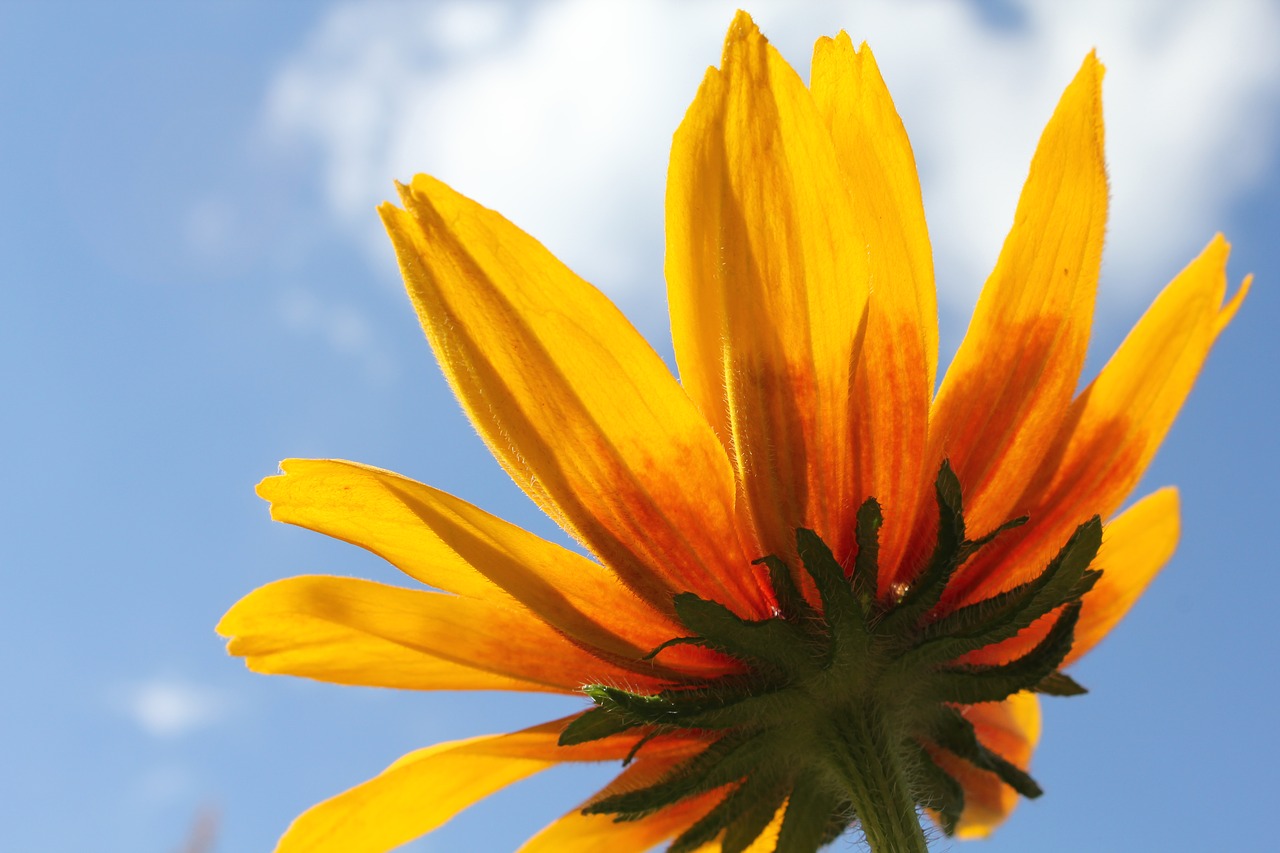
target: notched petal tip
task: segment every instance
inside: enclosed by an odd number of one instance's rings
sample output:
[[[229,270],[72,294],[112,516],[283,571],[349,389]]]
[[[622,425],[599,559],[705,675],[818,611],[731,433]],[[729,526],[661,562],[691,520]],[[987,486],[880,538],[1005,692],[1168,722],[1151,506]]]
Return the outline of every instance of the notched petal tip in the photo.
[[[336,460],[319,460],[300,458],[289,458],[279,462],[278,473],[263,478],[254,488],[257,496],[268,502],[270,516],[273,521],[288,521],[283,515],[283,507],[287,500],[292,484],[290,477],[304,473],[309,464],[316,463],[325,464]]]

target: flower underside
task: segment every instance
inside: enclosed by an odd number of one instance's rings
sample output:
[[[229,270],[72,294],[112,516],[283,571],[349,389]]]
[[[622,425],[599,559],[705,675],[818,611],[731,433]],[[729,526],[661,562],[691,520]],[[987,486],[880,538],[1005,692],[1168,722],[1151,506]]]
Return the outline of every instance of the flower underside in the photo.
[[[966,560],[1004,531],[1027,522],[1025,517],[1013,519],[977,539],[967,539],[959,481],[946,461],[934,482],[940,523],[932,556],[914,583],[887,602],[878,596],[878,535],[883,519],[878,501],[869,497],[856,515],[857,556],[849,576],[816,532],[801,528],[795,533],[799,557],[821,600],[820,612],[805,599],[791,567],[774,555],[763,558],[778,605],[773,619],[745,621],[723,605],[686,592],[675,597],[676,614],[691,634],[664,642],[650,657],[674,645],[693,644],[727,655],[742,664],[746,673],[646,694],[606,685],[589,685],[584,691],[597,705],[563,730],[560,745],[581,744],[633,729],[649,730],[631,757],[653,736],[696,729],[711,745],[647,787],[607,795],[587,805],[584,814],[612,814],[617,821],[638,820],[693,796],[732,785],[731,794],[674,840],[671,851],[692,851],[720,836],[723,853],[741,853],[756,839],[786,802],[777,851],[812,851],[837,838],[866,809],[882,810],[884,798],[898,799],[912,815],[916,805],[936,812],[945,831],[952,834],[964,808],[964,789],[934,758],[943,751],[995,775],[1025,797],[1038,797],[1042,791],[1028,774],[983,745],[958,706],[1000,701],[1023,690],[1073,696],[1085,690],[1058,670],[1071,648],[1082,599],[1102,575],[1090,567],[1101,543],[1102,523],[1097,516],[1082,524],[1035,580],[941,616],[935,610],[950,579]],[[967,665],[956,659],[1008,639],[1057,610],[1058,616],[1045,637],[1025,655],[1000,665]]]

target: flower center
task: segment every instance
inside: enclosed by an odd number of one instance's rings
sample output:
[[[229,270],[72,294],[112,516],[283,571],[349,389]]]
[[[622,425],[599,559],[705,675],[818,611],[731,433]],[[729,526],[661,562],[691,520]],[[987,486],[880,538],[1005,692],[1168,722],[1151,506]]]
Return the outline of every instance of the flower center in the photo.
[[[1102,574],[1089,568],[1100,546],[1102,526],[1097,516],[1082,525],[1037,578],[987,600],[942,614],[935,611],[952,576],[969,557],[1004,531],[1027,521],[1020,517],[973,541],[966,536],[958,479],[945,461],[935,483],[939,514],[938,537],[930,560],[909,587],[887,604],[877,598],[879,503],[870,497],[856,514],[857,557],[848,575],[816,532],[798,529],[797,552],[819,595],[820,609],[802,597],[791,567],[775,556],[762,557],[778,605],[775,618],[745,621],[725,606],[685,592],[674,597],[676,613],[691,635],[672,639],[649,654],[651,658],[674,644],[698,644],[741,661],[746,673],[644,695],[606,684],[583,688],[596,705],[563,730],[561,745],[583,743],[633,729],[646,729],[637,751],[651,738],[675,732],[694,732],[709,745],[649,786],[604,796],[586,807],[585,814],[611,814],[619,821],[639,819],[693,796],[728,787],[730,793],[672,844],[671,851],[690,851],[719,837],[725,853],[745,850],[786,802],[778,850],[816,851],[858,820],[874,849],[923,849],[915,807],[933,810],[950,834],[964,808],[964,789],[935,759],[943,751],[992,773],[1026,797],[1038,797],[1042,790],[1025,772],[982,744],[961,709],[968,704],[1000,701],[1024,689],[1067,696],[1085,691],[1058,669],[1071,647],[1082,598]],[[1009,639],[1057,610],[1052,628],[1030,652],[999,666],[958,664],[961,656]]]

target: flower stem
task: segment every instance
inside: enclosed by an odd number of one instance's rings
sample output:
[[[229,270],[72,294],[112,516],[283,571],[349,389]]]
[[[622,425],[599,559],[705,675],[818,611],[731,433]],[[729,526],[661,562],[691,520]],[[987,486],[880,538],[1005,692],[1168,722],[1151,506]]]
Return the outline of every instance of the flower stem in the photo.
[[[925,838],[916,810],[899,744],[880,709],[869,703],[839,724],[831,726],[830,738],[832,766],[842,782],[872,853],[928,853]]]

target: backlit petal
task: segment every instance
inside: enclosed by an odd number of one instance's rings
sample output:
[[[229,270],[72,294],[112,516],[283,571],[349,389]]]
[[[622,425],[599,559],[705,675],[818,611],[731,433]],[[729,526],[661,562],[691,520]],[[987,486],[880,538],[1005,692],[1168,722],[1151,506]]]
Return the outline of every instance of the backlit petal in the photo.
[[[1249,289],[1248,279],[1230,302],[1224,305],[1228,244],[1219,236],[1166,287],[1090,386],[1076,399],[1036,476],[1032,479],[1021,501],[1032,520],[1023,528],[1009,533],[975,559],[953,591],[963,600],[975,600],[1020,582],[1040,570],[1077,526],[1095,514],[1108,518],[1133,489],[1158,448],[1190,390],[1217,335],[1231,319]]]
[[[610,760],[624,757],[638,736],[619,736],[575,747],[557,747],[557,739],[567,720],[558,720],[519,732],[444,743],[407,754],[372,779],[313,807],[295,820],[279,843],[275,853],[383,853],[435,829],[464,809],[508,785],[561,762]]]
[[[400,193],[408,213],[387,204],[379,208],[396,249],[411,298],[450,383],[491,450],[521,486],[655,608],[671,613],[673,592],[692,591],[720,600],[744,613],[763,613],[766,602],[735,531],[733,475],[722,446],[655,352],[604,296],[572,273],[537,242],[496,213],[475,204],[436,180],[420,175]]]
[[[870,288],[865,335],[851,398],[851,440],[854,453],[855,497],[876,496],[886,519],[879,538],[881,565],[897,565],[901,560],[927,476],[924,466],[929,408],[934,389],[938,342],[937,313],[931,251],[914,157],[903,126],[871,52],[864,43],[858,51],[844,32],[834,39],[820,38],[815,47],[811,80],[814,101],[829,126],[853,203],[854,229],[848,239],[867,250]]]
[[[453,496],[387,471],[346,461],[290,459],[281,463],[283,475],[267,478],[258,487],[259,495],[271,502],[272,518],[339,538],[373,551],[422,583],[463,595],[510,605],[515,598],[549,624],[580,641],[621,656],[638,657],[679,632],[674,623],[643,602],[601,565],[497,518]]]
[[[963,343],[947,373],[934,406],[930,430],[930,463],[949,458],[965,490],[965,514],[972,530],[980,535],[1021,509],[1015,505],[1053,439],[1075,391],[1089,336],[1107,209],[1100,93],[1103,68],[1091,54],[1064,94],[1040,140],[1010,231],[993,273],[985,285]]]
[[[1165,488],[1145,497],[1106,525],[1103,543],[1093,567],[1103,570],[1103,575],[1093,590],[1085,596],[1073,646],[1065,664],[1070,664],[1090,651],[1121,620],[1172,555],[1178,542],[1180,525],[1178,492],[1172,488]]]
[[[231,608],[218,625],[218,632],[230,638],[228,652],[245,658],[250,669],[265,673],[298,675],[330,682],[416,689],[458,689],[470,687],[577,692],[583,684],[596,682],[661,686],[662,680],[615,666],[574,644],[516,603],[508,605],[439,593],[405,589],[352,578],[321,576],[302,576],[277,581],[253,591]],[[437,660],[454,666],[441,668]]]
[[[730,27],[720,70],[710,69],[674,138],[667,192],[667,275],[676,355],[685,387],[732,451],[760,553],[790,554],[797,525],[816,529],[839,554],[848,552],[852,514],[864,496],[856,495],[850,443],[849,391],[865,313],[867,274],[865,248],[850,238],[856,233],[850,201],[828,128],[799,77],[766,41],[746,14],[740,12]]]
[[[1040,734],[1040,714],[1038,697],[1030,693],[1018,693],[1001,702],[967,706],[962,710],[965,716],[973,725],[981,742],[990,749],[1024,770],[1029,768],[1030,758]],[[966,839],[985,837],[1009,816],[1019,800],[1017,793],[994,774],[976,767],[945,752],[937,752],[934,759],[960,782],[965,792],[965,808],[956,830],[956,836]]]

